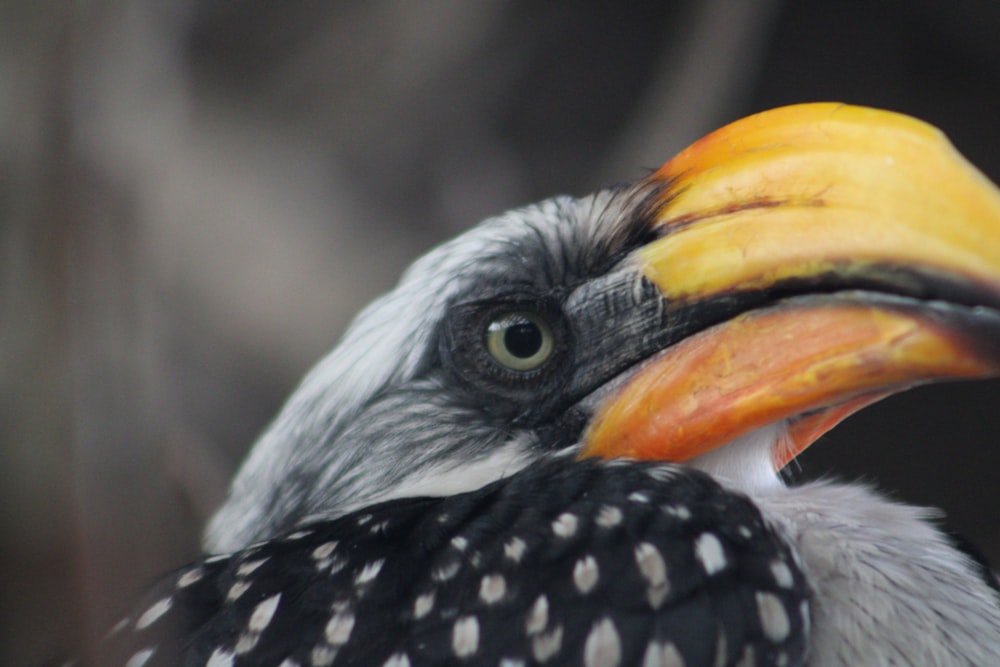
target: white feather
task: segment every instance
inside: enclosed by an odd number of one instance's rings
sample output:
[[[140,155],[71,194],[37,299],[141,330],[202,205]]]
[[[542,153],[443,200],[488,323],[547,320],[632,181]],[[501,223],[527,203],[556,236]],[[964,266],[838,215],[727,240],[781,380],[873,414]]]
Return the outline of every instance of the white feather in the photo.
[[[773,454],[777,445],[786,437],[787,427],[785,420],[755,430],[738,438],[727,444],[701,455],[690,462],[692,467],[706,472],[730,487],[752,496],[759,493],[784,487],[784,483],[774,469]]]

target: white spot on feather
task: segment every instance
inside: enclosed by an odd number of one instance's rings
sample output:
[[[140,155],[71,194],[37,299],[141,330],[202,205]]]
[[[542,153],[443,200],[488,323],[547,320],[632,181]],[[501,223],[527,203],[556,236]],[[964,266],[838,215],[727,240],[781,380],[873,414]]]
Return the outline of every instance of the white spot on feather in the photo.
[[[435,581],[442,582],[449,580],[457,574],[461,565],[458,560],[452,560],[436,568],[432,572],[432,577]]]
[[[487,604],[493,604],[503,599],[506,594],[507,587],[505,577],[501,574],[493,574],[482,577],[479,593],[479,598]]]
[[[592,590],[599,580],[599,571],[597,563],[593,556],[587,555],[577,561],[574,567],[573,574],[574,583],[576,587],[581,594],[587,594]]]
[[[673,643],[668,641],[664,642],[651,641],[648,645],[643,658],[642,667],[686,667],[686,663],[683,657]]]
[[[640,573],[649,585],[647,592],[647,599],[650,605],[654,610],[659,609],[669,590],[666,565],[661,553],[655,546],[647,542],[642,542],[635,548],[635,557]]]
[[[338,653],[337,649],[327,645],[316,645],[310,653],[310,664],[314,667],[329,667],[335,659]]]
[[[663,586],[666,582],[666,566],[662,556],[658,549],[653,545],[647,542],[642,542],[635,548],[635,557],[637,565],[641,574],[651,586]]]
[[[532,653],[536,661],[542,663],[546,662],[560,652],[563,632],[561,625],[557,625],[549,632],[536,635],[532,640]]]
[[[623,518],[623,513],[618,507],[607,505],[601,507],[595,522],[601,528],[611,528],[620,524]]]
[[[330,541],[316,547],[312,552],[311,557],[315,560],[325,560],[329,558],[338,545],[338,541]]]
[[[195,583],[201,579],[203,575],[203,569],[195,567],[187,571],[179,577],[176,584],[178,588],[185,588]]]
[[[548,624],[549,610],[549,604],[546,595],[540,595],[535,602],[528,614],[526,622],[526,634],[531,635],[542,632]]]
[[[613,528],[622,522],[623,517],[622,511],[613,505],[603,505],[597,515],[596,524],[602,528]]]
[[[252,613],[248,623],[248,629],[252,632],[260,633],[265,629],[272,619],[280,601],[281,597],[281,592],[266,599],[257,605]]]
[[[695,554],[707,574],[711,576],[725,568],[727,564],[727,560],[721,543],[715,534],[706,532],[701,534],[695,541]]]
[[[578,519],[573,513],[562,513],[552,524],[552,529],[555,535],[562,538],[569,538],[575,534],[578,526]]]
[[[504,546],[504,553],[507,558],[519,563],[526,549],[526,543],[518,537],[512,537]]]
[[[251,574],[255,571],[269,559],[267,558],[263,558],[257,560],[246,562],[239,566],[236,572],[237,576],[247,576]]]
[[[105,637],[107,639],[112,637],[118,634],[124,630],[128,625],[130,621],[130,617],[125,617],[118,621],[107,633]]]
[[[167,597],[157,601],[146,610],[138,619],[135,626],[137,630],[141,630],[153,624],[165,614],[172,607],[173,601],[171,597]]]
[[[383,665],[383,667],[411,667],[411,663],[406,653],[394,653]]]
[[[234,655],[244,655],[254,649],[261,635],[257,633],[243,633],[240,636],[234,648]]]
[[[435,592],[431,591],[417,597],[414,604],[414,617],[417,619],[423,618],[428,613],[432,610],[435,602]]]
[[[155,647],[148,647],[134,653],[125,664],[125,667],[142,667],[145,665],[155,652]]]
[[[231,602],[236,600],[244,594],[251,586],[251,584],[245,581],[239,581],[232,585],[227,593],[227,601]]]
[[[717,636],[714,667],[725,667],[728,656],[728,641],[725,632],[720,627]]]
[[[210,656],[204,667],[231,667],[234,663],[234,654],[221,648],[217,648]]]
[[[657,465],[646,470],[647,475],[656,481],[661,482],[669,482],[674,480],[677,475],[677,471],[675,467],[664,465]]]
[[[247,631],[240,636],[234,651],[237,656],[250,652],[257,644],[263,631],[271,621],[276,610],[281,597],[281,592],[266,599],[258,604],[252,613],[248,622]]]
[[[346,557],[335,556],[317,564],[317,569],[321,570],[328,569],[328,574],[332,575],[337,573],[343,569],[349,562]]]
[[[794,583],[794,579],[791,571],[787,564],[781,561],[776,560],[771,563],[770,568],[772,575],[779,586],[786,589],[791,589]]]
[[[375,579],[383,567],[385,559],[378,559],[365,565],[363,569],[355,576],[355,585],[360,586],[368,583]]]
[[[609,618],[605,617],[594,624],[585,641],[584,648],[584,667],[618,667],[621,660],[621,640],[613,621]]]
[[[452,648],[455,655],[460,658],[464,658],[473,655],[478,650],[479,638],[479,624],[476,616],[465,616],[456,620],[453,626],[452,639]]]
[[[680,505],[666,505],[661,508],[664,512],[683,521],[689,520],[693,515],[688,507]]]
[[[331,645],[337,646],[345,644],[349,639],[355,623],[355,617],[353,613],[347,612],[337,612],[331,618],[325,628],[324,633],[326,641]]]
[[[765,636],[773,642],[777,643],[786,639],[790,632],[790,624],[786,609],[780,599],[772,593],[758,592],[756,598],[757,610]]]

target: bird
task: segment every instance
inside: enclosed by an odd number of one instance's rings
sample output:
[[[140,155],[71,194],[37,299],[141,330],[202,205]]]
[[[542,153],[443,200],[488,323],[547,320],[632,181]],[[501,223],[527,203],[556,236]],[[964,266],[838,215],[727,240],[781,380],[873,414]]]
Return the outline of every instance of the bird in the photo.
[[[337,346],[310,371],[254,445],[204,534],[206,556],[165,576],[114,626],[92,658],[95,664],[239,666],[581,665],[595,667],[930,665],[986,665],[1000,657],[1000,598],[991,574],[938,528],[933,510],[898,503],[866,485],[826,480],[792,484],[781,474],[786,465],[841,420],[885,396],[927,382],[995,377],[1000,373],[1000,190],[961,156],[938,129],[903,114],[838,103],[807,103],[755,113],[706,136],[642,179],[582,197],[560,196],[488,219],[415,261],[395,288],[360,312]]]

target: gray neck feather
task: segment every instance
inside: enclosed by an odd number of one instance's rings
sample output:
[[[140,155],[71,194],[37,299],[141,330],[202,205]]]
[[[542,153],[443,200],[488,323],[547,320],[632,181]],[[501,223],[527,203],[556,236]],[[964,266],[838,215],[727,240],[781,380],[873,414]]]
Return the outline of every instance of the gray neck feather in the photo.
[[[966,555],[954,549],[928,521],[935,512],[892,502],[862,486],[820,483],[774,490],[754,498],[766,516],[786,535],[802,559],[804,570],[813,590],[811,613],[813,626],[810,647],[810,667],[905,665],[991,665],[1000,662],[1000,600],[982,580]]]

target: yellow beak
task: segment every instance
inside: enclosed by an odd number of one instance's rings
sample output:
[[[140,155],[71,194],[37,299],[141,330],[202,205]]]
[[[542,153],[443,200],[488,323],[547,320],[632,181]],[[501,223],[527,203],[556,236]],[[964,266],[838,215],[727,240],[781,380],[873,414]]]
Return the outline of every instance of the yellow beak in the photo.
[[[939,131],[915,119],[888,112],[836,104],[806,104],[769,111],[735,122],[689,147],[650,177],[665,185],[656,222],[659,238],[637,252],[640,270],[672,304],[690,304],[757,294],[763,305],[696,334],[656,355],[600,406],[586,434],[583,455],[688,460],[769,423],[789,419],[788,435],[772,454],[775,469],[780,468],[843,417],[885,395],[921,382],[1000,375],[1000,190],[958,154]]]

